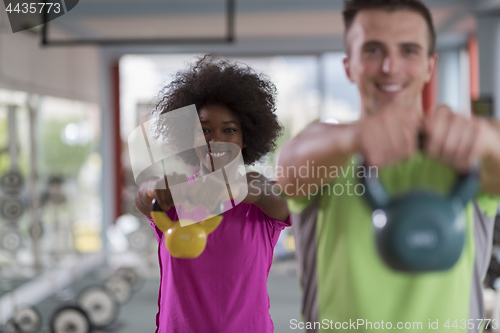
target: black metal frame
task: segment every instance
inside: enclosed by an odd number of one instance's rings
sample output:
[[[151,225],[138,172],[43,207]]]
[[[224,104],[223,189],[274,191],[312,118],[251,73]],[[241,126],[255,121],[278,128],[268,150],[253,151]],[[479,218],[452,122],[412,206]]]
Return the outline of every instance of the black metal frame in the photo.
[[[42,46],[64,46],[87,45],[99,45],[103,46],[112,45],[128,45],[151,44],[164,44],[179,45],[202,44],[225,44],[232,43],[234,39],[235,4],[235,0],[226,0],[226,24],[227,32],[226,37],[202,38],[176,38],[164,39],[160,38],[154,39],[86,39],[64,40],[49,41],[47,37],[48,26],[49,21],[42,25],[41,42]]]

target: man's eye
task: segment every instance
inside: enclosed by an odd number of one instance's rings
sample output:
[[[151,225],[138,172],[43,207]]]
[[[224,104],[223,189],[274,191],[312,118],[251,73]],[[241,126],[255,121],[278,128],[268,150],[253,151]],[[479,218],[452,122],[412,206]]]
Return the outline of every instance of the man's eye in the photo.
[[[204,128],[203,130],[202,128],[203,133],[206,134],[210,132],[209,130]]]
[[[406,48],[405,50],[404,48],[404,52],[407,56],[408,55],[418,54],[418,50],[417,50],[413,48]]]
[[[368,48],[367,48],[365,52],[369,54],[377,55],[382,53],[382,50],[380,48],[376,47],[370,47]]]

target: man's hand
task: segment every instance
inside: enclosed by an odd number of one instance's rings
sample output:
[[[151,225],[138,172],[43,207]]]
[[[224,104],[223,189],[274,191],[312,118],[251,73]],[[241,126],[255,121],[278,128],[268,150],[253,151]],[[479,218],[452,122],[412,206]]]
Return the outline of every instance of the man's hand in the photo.
[[[497,142],[500,142],[500,122],[473,116],[470,119],[463,116],[452,113],[448,107],[442,105],[436,109],[432,115],[426,119],[424,127],[426,135],[426,139],[425,150],[428,155],[452,166],[462,173],[469,171],[474,164],[481,161],[481,188],[488,193],[500,195],[500,147]]]
[[[460,172],[465,173],[471,169],[473,165],[479,161],[485,154],[488,142],[486,141],[488,133],[486,126],[489,125],[484,120],[475,117],[467,118],[463,115],[455,114],[446,106],[440,106],[435,110],[431,116],[426,117],[424,122],[425,142],[425,151],[427,155],[451,166]]]
[[[357,126],[357,150],[362,153],[368,164],[372,166],[381,167],[392,164],[405,159],[413,155],[418,148],[418,133],[421,122],[421,117],[415,112],[394,112],[389,110],[373,115],[368,115],[359,122]]]

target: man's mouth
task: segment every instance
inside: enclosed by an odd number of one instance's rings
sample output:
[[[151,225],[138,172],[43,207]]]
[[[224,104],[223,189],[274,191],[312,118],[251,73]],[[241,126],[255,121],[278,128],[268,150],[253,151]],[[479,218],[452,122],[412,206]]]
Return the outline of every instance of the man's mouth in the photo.
[[[224,156],[229,152],[227,151],[223,152],[213,152],[209,153],[209,155],[215,158],[219,158]]]
[[[395,93],[399,92],[404,89],[404,85],[400,84],[376,84],[377,88],[385,92],[391,93]]]

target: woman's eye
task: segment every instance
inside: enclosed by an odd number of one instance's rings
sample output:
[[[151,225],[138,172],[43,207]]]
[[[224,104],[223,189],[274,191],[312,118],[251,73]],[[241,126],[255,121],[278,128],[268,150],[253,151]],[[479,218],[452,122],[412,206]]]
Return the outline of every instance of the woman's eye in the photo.
[[[237,131],[235,129],[231,128],[225,130],[228,132],[232,132],[230,133]]]
[[[204,134],[206,134],[210,132],[208,129],[204,128],[202,130]]]

